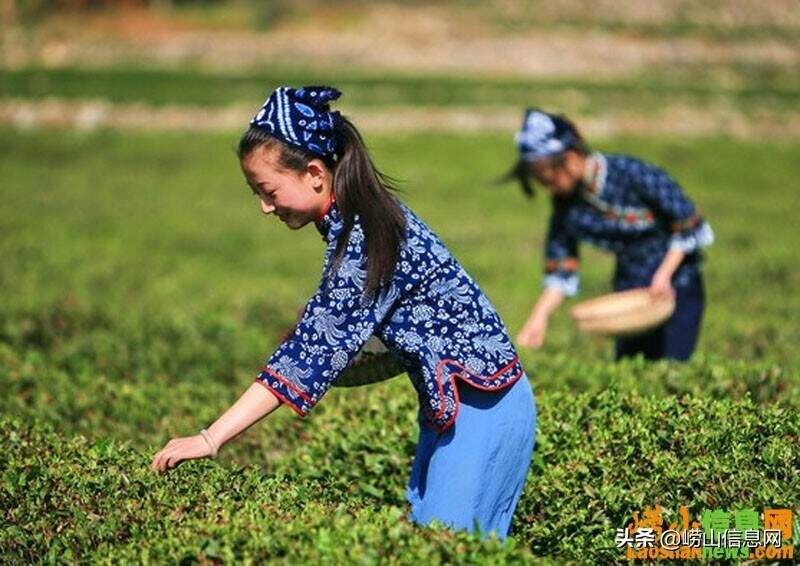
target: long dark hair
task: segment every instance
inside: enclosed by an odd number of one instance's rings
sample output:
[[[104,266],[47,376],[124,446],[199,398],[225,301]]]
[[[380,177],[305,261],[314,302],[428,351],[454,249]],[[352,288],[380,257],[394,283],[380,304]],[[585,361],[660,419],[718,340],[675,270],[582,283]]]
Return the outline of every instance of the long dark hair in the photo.
[[[252,126],[241,136],[237,149],[237,155],[241,161],[258,147],[274,148],[279,151],[279,163],[285,168],[302,173],[313,158],[320,158],[333,174],[333,192],[344,222],[344,229],[337,242],[331,273],[334,273],[343,256],[357,215],[364,230],[367,262],[367,271],[365,295],[373,295],[390,281],[399,260],[401,243],[405,235],[406,219],[400,204],[391,191],[396,191],[393,179],[385,175],[375,167],[359,132],[349,119],[341,115],[337,130],[339,149],[334,157],[320,157],[301,148],[289,145],[271,135],[263,128]]]
[[[506,173],[496,180],[495,184],[503,184],[513,181],[517,181],[526,197],[531,198],[535,197],[535,186],[531,178],[528,168],[528,163],[521,158],[518,158],[511,168]],[[591,149],[573,122],[564,115],[557,115],[556,118],[561,120],[569,131],[571,135],[571,139],[564,151],[551,157],[556,160],[563,160],[564,153],[571,150],[581,155],[587,156],[591,153]]]

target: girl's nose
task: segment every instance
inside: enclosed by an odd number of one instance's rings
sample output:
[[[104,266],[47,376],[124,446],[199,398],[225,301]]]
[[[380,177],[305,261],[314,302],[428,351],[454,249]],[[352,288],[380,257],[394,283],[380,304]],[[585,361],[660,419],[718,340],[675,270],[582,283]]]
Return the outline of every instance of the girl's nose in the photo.
[[[274,206],[267,203],[262,199],[260,200],[262,212],[266,215],[270,214],[275,210]]]

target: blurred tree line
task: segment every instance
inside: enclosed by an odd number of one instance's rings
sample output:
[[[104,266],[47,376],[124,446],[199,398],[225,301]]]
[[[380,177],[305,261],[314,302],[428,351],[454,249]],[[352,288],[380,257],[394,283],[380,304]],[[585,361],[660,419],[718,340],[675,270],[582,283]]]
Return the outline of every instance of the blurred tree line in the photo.
[[[100,9],[109,9],[131,7],[168,7],[173,5],[206,4],[217,4],[225,2],[225,0],[4,0],[19,12],[43,12],[65,10],[74,11]]]
[[[188,0],[0,0],[0,23],[6,24],[34,22],[51,14],[70,12],[111,11],[119,9],[135,8],[164,10],[174,8],[208,8],[233,9],[245,7],[257,17],[257,27],[266,27],[294,13],[299,13],[326,4],[365,4],[369,0]],[[400,4],[426,4],[421,0],[400,0]]]
[[[221,4],[226,0],[0,0],[0,4],[3,8],[3,13],[12,19],[19,18],[32,18],[44,16],[52,12],[67,11],[101,10],[136,7],[149,7],[168,8],[172,6],[194,4]]]
[[[66,13],[111,12],[115,10],[136,9],[150,9],[162,11],[185,8],[193,10],[206,8],[218,15],[229,10],[249,14],[248,19],[253,28],[263,30],[271,27],[283,20],[298,14],[303,14],[323,6],[356,6],[369,4],[369,0],[0,0],[0,31],[16,24],[29,25],[35,24],[51,15]],[[386,0],[391,4],[407,5],[448,4],[444,0]],[[459,0],[458,5],[480,4],[475,0]]]
[[[174,7],[195,5],[204,6],[225,4],[229,0],[0,0],[0,12],[4,23],[24,22],[38,19],[57,12],[71,12],[109,10],[134,7],[139,8],[146,8],[150,7],[161,9]],[[289,6],[289,0],[275,0],[262,3],[269,5]]]

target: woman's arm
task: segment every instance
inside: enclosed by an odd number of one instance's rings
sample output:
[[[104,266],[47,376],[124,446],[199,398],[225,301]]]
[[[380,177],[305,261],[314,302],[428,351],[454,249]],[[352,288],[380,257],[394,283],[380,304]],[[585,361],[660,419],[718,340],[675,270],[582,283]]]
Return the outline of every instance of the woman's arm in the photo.
[[[671,280],[673,275],[685,256],[684,252],[677,248],[670,248],[652,278],[650,288],[651,294],[665,294],[673,292],[671,284]]]
[[[527,321],[517,336],[517,341],[520,346],[537,349],[543,345],[545,339],[548,321],[551,314],[558,308],[565,298],[565,293],[560,289],[553,287],[549,287],[544,290],[537,301]]]
[[[163,471],[174,467],[184,460],[208,457],[226,442],[238,435],[265,416],[275,410],[280,404],[279,399],[265,387],[258,383],[253,383],[239,399],[220,417],[208,428],[208,440],[199,434],[193,436],[173,439],[168,442],[165,447],[154,456],[150,467],[156,471]],[[215,447],[213,451],[211,444]]]
[[[537,349],[544,344],[549,316],[557,309],[567,296],[573,296],[578,293],[580,285],[578,270],[578,240],[567,229],[567,214],[570,208],[563,206],[554,206],[549,222],[545,243],[545,275],[543,283],[544,289],[536,303],[523,327],[517,335],[517,342],[519,346]]]

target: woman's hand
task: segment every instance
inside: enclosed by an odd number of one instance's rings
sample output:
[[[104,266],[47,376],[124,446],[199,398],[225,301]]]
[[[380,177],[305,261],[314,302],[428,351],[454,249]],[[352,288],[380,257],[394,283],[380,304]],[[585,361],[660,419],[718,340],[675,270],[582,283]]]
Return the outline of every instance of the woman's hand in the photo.
[[[679,249],[670,249],[667,253],[653,276],[649,289],[653,296],[669,294],[674,295],[675,292],[671,284],[671,280],[673,275],[683,260],[685,256],[684,252]]]
[[[675,294],[671,284],[672,273],[668,273],[658,269],[652,278],[649,290],[653,296]]]
[[[250,426],[279,407],[281,402],[273,393],[259,383],[252,383],[242,396],[218,419],[205,431],[209,436],[209,443],[202,433],[191,437],[177,438],[170,440],[163,449],[156,454],[151,463],[151,468],[155,471],[161,472],[174,467],[185,460],[207,457],[212,455],[212,444],[218,449],[228,441],[240,434]]]
[[[535,317],[528,320],[520,331],[517,336],[517,342],[520,346],[529,348],[538,349],[543,345],[545,340],[548,322],[546,318],[539,317]]]
[[[161,472],[174,467],[184,460],[194,459],[207,457],[211,455],[211,448],[201,434],[189,437],[175,438],[169,441],[162,450],[155,455],[151,463],[151,468],[156,471]]]
[[[537,349],[541,347],[544,343],[546,335],[549,317],[558,307],[563,301],[565,297],[564,292],[557,288],[546,288],[542,293],[523,327],[517,335],[517,342],[520,346],[530,348]]]

